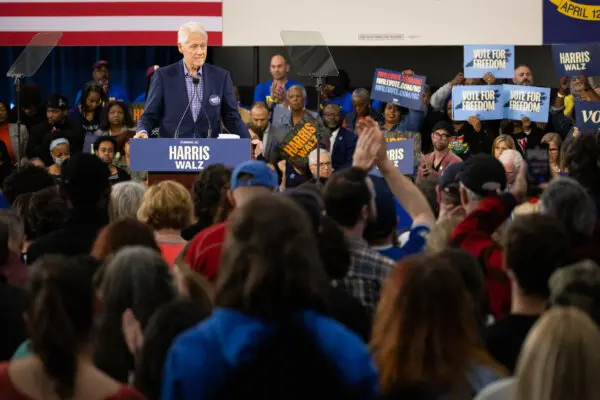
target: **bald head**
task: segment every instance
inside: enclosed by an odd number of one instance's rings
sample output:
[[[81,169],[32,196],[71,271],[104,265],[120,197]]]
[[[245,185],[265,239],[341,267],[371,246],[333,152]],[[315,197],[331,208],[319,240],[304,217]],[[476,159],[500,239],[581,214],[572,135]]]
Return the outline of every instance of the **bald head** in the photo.
[[[513,79],[514,84],[519,85],[528,86],[533,85],[533,76],[530,68],[526,65],[520,65],[515,69],[515,73]]]
[[[271,58],[270,65],[270,72],[274,80],[283,80],[287,78],[287,74],[289,71],[289,66],[285,58],[281,55],[275,55]]]
[[[333,131],[339,128],[341,124],[341,108],[336,104],[329,104],[324,108],[323,115],[323,123],[329,130]]]

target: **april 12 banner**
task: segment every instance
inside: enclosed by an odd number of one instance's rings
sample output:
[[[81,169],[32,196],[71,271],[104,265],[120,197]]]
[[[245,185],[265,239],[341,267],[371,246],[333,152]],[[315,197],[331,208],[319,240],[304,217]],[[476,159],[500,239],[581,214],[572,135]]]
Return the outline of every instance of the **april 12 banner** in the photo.
[[[595,76],[600,75],[600,45],[597,43],[582,43],[580,44],[558,44],[552,45],[552,50],[554,63],[557,76],[578,76],[582,74],[588,76]]]
[[[405,140],[387,141],[387,153],[388,159],[392,161],[397,169],[402,173],[406,175],[412,175],[414,172],[414,139],[407,139]],[[381,173],[377,167],[368,172],[374,175],[381,176]]]
[[[521,120],[524,116],[534,122],[548,122],[550,97],[550,89],[539,87],[515,85],[503,85],[504,91],[503,97],[504,107],[504,118],[511,120]]]
[[[452,98],[453,120],[460,121],[466,121],[470,116],[475,116],[481,120],[499,120],[504,118],[504,111],[502,99],[503,97],[503,89],[502,85],[480,85],[478,86],[454,86],[452,90]]]
[[[422,110],[422,96],[427,77],[415,75],[405,75],[400,72],[382,69],[376,69],[374,76],[372,87],[371,96],[372,100],[378,100],[386,103],[390,103],[411,109]]]
[[[576,125],[581,133],[593,133],[597,132],[600,127],[600,102],[577,101],[575,104],[575,115]]]
[[[485,74],[489,72],[497,78],[512,78],[514,74],[515,60],[515,50],[513,45],[464,45],[464,51],[463,72],[465,78],[482,78]]]
[[[194,172],[201,171],[209,165],[221,163],[233,167],[240,163],[251,159],[251,148],[249,139],[165,139],[134,139],[130,141],[130,167],[132,171],[171,172]]]
[[[583,43],[597,41],[600,36],[600,0],[542,0],[543,4],[543,44],[571,43]]]

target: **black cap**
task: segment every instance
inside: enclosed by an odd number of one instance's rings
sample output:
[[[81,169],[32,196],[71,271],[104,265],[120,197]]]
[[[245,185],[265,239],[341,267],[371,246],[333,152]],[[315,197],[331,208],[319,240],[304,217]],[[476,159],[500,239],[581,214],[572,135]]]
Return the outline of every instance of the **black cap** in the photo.
[[[47,107],[49,108],[60,109],[64,110],[68,109],[68,100],[65,96],[58,94],[54,93],[49,96],[47,103]]]
[[[459,177],[462,184],[473,192],[481,196],[495,195],[500,190],[505,190],[507,182],[505,171],[501,163],[495,158],[490,155],[482,153],[472,156],[463,163],[464,165]]]
[[[457,194],[459,193],[460,174],[463,170],[464,166],[464,162],[459,162],[450,165],[443,170],[441,175],[438,180],[438,185],[441,191],[448,193]]]
[[[454,130],[452,126],[449,122],[445,121],[438,121],[434,126],[432,130],[432,132],[434,132],[441,129],[445,130],[448,134],[452,135],[454,134]]]

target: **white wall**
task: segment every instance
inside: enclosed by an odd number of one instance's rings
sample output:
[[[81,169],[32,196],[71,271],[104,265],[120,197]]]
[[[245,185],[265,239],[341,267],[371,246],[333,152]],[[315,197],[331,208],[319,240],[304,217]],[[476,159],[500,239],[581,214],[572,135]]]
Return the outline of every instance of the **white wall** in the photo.
[[[397,46],[438,45],[491,44],[542,45],[542,0],[325,0],[223,0],[223,45],[228,46],[281,46],[280,30],[321,31],[327,44],[333,46]],[[388,35],[386,39],[368,40],[360,38],[364,35]]]

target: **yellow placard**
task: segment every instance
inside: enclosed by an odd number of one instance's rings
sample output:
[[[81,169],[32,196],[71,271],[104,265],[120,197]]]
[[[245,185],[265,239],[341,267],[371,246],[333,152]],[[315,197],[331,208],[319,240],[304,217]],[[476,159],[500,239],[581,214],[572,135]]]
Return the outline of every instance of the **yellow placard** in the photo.
[[[557,6],[557,11],[566,16],[577,19],[581,20],[592,21],[600,21],[600,5],[591,5],[581,4],[571,0],[548,0],[552,3]]]

